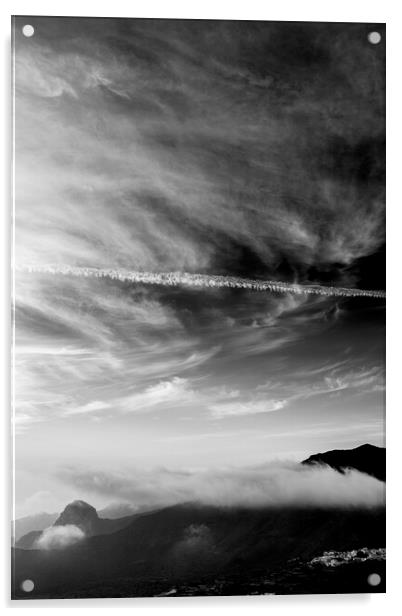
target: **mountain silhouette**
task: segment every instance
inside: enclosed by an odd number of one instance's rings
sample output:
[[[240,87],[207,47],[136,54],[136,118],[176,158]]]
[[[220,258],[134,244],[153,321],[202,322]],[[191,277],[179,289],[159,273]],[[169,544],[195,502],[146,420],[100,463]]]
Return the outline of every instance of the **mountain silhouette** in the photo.
[[[18,598],[25,596],[20,586],[24,579],[35,579],[35,587],[30,598],[147,596],[175,592],[178,587],[181,594],[204,593],[217,594],[223,583],[230,594],[248,593],[259,576],[274,580],[274,592],[291,592],[295,584],[312,592],[351,592],[357,588],[347,573],[329,575],[325,566],[322,573],[312,573],[309,561],[329,551],[377,550],[385,546],[385,508],[381,506],[368,508],[291,506],[283,507],[223,507],[186,503],[146,512],[114,520],[102,520],[92,506],[82,501],[75,501],[67,506],[55,522],[55,526],[73,524],[84,530],[86,538],[66,548],[46,550],[25,549],[22,540],[13,552],[13,597]],[[328,452],[309,457],[303,464],[328,464],[340,472],[351,467],[385,479],[384,459],[386,450],[367,445],[352,450]],[[364,591],[370,565],[355,563],[348,571],[355,571],[357,581]],[[285,572],[285,586],[279,586],[277,571]]]
[[[133,515],[112,519],[100,518],[95,508],[84,501],[80,500],[76,500],[66,506],[62,513],[58,516],[53,525],[54,527],[72,525],[76,526],[82,530],[86,537],[90,537],[96,535],[102,535],[115,532],[131,523]],[[44,529],[31,531],[18,539],[15,544],[15,547],[23,549],[34,549],[36,542],[42,535]]]
[[[24,596],[21,586],[23,579],[35,579],[35,588],[29,598],[153,596],[178,584],[187,586],[203,584],[207,581],[239,579],[252,582],[258,575],[274,573],[296,559],[305,563],[329,550],[358,550],[363,547],[379,548],[385,545],[385,508],[354,509],[342,508],[224,508],[188,504],[174,506],[138,516],[126,527],[112,534],[93,536],[62,550],[32,550],[14,549],[13,586],[15,599]],[[320,591],[317,585],[311,592]]]
[[[100,525],[102,524],[95,508],[82,500],[76,500],[66,506],[64,510],[54,523],[54,526],[59,526],[74,525],[78,527],[88,536],[99,534]]]
[[[302,462],[302,464],[311,465],[318,464],[327,465],[342,473],[348,468],[357,470],[372,476],[382,481],[386,480],[386,449],[369,444],[365,444],[354,449],[346,450],[333,450],[323,453],[319,453],[311,456]]]
[[[51,513],[42,512],[18,518],[12,523],[12,534],[14,541],[18,541],[22,537],[34,531],[41,531],[54,524],[56,520],[60,517],[60,513]],[[126,503],[121,503],[117,502],[109,505],[97,511],[99,518],[105,519],[114,519],[132,516],[133,514],[149,510],[147,507],[136,506]]]

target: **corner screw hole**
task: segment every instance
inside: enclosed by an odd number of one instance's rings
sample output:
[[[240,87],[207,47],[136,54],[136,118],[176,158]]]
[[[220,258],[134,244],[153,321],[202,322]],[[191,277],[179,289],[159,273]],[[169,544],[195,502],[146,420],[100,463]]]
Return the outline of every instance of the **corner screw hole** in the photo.
[[[21,584],[21,589],[25,592],[31,593],[35,586],[33,581],[29,579],[25,579]]]
[[[382,38],[380,33],[376,31],[375,31],[368,33],[368,40],[371,44],[376,45],[380,43]]]
[[[376,573],[373,573],[368,576],[367,581],[370,586],[378,586],[381,582],[381,577],[380,575]]]
[[[31,37],[33,36],[35,31],[33,26],[28,24],[27,24],[23,26],[22,31],[25,37]]]

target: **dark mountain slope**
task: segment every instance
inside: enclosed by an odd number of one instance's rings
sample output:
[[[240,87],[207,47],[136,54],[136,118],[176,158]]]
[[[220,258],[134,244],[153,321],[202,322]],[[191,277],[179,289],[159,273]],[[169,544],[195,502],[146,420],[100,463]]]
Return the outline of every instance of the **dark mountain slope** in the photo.
[[[111,535],[95,536],[64,550],[41,551],[16,549],[14,553],[15,571],[14,588],[16,597],[24,596],[19,587],[23,579],[35,579],[35,590],[29,597],[60,596],[74,596],[74,592],[89,585],[99,589],[106,584],[109,588],[109,596],[119,596],[121,586],[132,580],[131,590],[123,592],[127,596],[153,594],[158,584],[198,580],[202,577],[237,575],[251,576],[252,572],[272,570],[295,558],[309,559],[327,550],[343,550],[363,547],[382,547],[385,542],[384,510],[251,509],[224,509],[191,505],[180,505],[137,517],[129,526]]]
[[[334,450],[323,453],[319,453],[311,456],[302,462],[302,464],[325,464],[341,472],[348,468],[352,468],[372,476],[382,481],[386,480],[386,449],[374,446],[369,444],[366,444],[354,449],[348,450]]]

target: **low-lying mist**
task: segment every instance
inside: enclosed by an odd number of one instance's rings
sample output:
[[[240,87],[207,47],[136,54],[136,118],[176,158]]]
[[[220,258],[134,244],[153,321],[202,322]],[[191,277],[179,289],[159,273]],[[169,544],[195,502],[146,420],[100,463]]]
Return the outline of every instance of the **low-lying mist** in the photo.
[[[52,526],[45,529],[36,541],[34,547],[41,550],[60,549],[67,547],[76,543],[85,538],[85,533],[78,527],[74,525],[59,525],[57,526]]]
[[[224,506],[266,507],[300,506],[323,507],[376,507],[385,505],[385,484],[369,475],[350,469],[343,474],[325,466],[305,466],[292,462],[283,462],[248,468],[227,468],[219,470],[200,470],[178,471],[161,468],[146,471],[135,469],[130,472],[114,472],[84,471],[77,469],[64,469],[59,475],[83,494],[102,496],[103,498],[132,504],[137,507],[167,506],[185,502],[195,502],[207,505]]]

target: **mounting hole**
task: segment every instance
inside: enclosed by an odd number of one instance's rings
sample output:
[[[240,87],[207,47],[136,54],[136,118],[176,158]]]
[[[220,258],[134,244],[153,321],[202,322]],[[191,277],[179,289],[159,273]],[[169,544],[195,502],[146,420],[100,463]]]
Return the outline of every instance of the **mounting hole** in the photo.
[[[373,573],[368,576],[367,581],[370,586],[378,586],[381,582],[381,577],[380,575],[376,573]]]
[[[373,31],[368,34],[368,40],[371,44],[376,45],[380,43],[382,38],[380,33],[376,31]]]
[[[25,592],[32,592],[35,586],[33,581],[29,579],[25,579],[21,584],[21,589]]]
[[[27,24],[23,26],[22,31],[25,37],[31,37],[33,36],[35,31],[33,26],[28,24]]]

